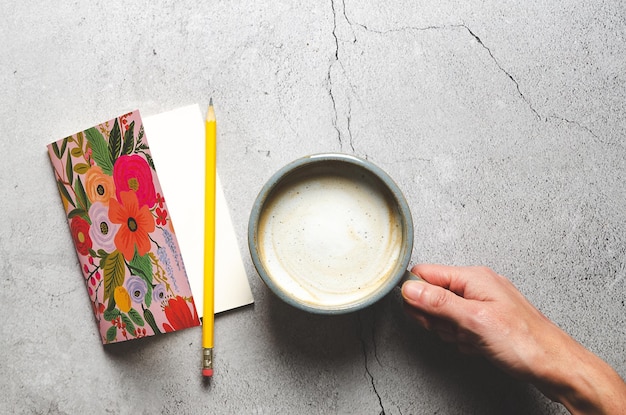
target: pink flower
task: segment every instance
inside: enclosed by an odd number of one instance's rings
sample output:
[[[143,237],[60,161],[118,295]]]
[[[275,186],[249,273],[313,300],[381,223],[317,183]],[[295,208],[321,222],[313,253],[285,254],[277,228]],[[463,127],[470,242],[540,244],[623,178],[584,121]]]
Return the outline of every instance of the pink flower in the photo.
[[[133,190],[136,194],[140,207],[145,205],[152,209],[156,202],[156,193],[153,181],[152,171],[146,160],[142,157],[138,155],[125,155],[118,158],[114,164],[113,173],[113,179],[115,184],[117,200],[121,200],[121,193]]]

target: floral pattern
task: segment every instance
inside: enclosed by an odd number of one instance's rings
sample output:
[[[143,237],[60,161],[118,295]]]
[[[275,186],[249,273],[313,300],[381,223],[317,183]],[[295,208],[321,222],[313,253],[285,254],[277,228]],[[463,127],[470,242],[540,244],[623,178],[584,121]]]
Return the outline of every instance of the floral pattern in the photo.
[[[173,331],[195,326],[200,324],[171,221],[138,110],[52,143],[48,147],[58,188],[67,217],[71,234],[79,259],[85,283],[99,327],[103,343],[111,343]]]

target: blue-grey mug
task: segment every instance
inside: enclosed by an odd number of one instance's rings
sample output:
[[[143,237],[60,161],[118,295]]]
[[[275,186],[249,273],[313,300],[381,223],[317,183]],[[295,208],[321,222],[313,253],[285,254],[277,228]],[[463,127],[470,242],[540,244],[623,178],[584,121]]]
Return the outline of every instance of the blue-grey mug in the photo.
[[[262,280],[276,295],[289,304],[306,311],[323,314],[341,314],[361,309],[378,301],[406,278],[415,278],[406,270],[411,258],[414,232],[411,212],[401,190],[387,173],[369,161],[347,154],[328,153],[312,155],[295,160],[277,171],[260,190],[252,209],[248,226],[248,243],[253,262]]]

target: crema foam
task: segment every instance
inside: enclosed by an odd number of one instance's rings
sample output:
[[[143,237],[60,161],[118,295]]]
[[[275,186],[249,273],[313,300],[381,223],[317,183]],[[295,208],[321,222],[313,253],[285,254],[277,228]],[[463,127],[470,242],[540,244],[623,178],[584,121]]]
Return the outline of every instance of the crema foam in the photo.
[[[259,220],[258,234],[259,256],[268,274],[277,286],[299,301],[318,308],[335,309],[346,308],[365,300],[378,291],[385,288],[391,274],[398,273],[397,266],[403,245],[402,218],[392,193],[375,175],[364,169],[343,163],[328,163],[293,171],[272,190],[265,201]]]

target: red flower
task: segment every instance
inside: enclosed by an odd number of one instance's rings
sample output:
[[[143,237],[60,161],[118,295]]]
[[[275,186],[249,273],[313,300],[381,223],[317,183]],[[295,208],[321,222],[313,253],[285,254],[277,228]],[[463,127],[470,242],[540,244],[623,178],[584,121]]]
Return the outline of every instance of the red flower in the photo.
[[[105,304],[92,302],[92,306],[95,314],[103,314],[106,308],[105,307],[104,305]]]
[[[71,233],[74,243],[79,254],[83,255],[87,255],[92,247],[92,241],[89,235],[89,230],[90,226],[89,223],[79,216],[75,216],[71,221],[70,226]]]
[[[117,200],[119,200],[122,192],[130,191],[131,190],[136,192],[138,201],[140,206],[145,205],[152,209],[156,202],[156,194],[153,179],[152,172],[146,160],[138,155],[125,155],[118,158],[114,164],[113,175],[113,179],[115,184]]]
[[[164,226],[167,224],[167,210],[165,209],[156,208],[157,219],[156,220],[157,225]]]
[[[156,203],[160,206],[158,207],[163,208],[163,204],[165,201],[163,197],[160,193],[157,193],[156,196]]]
[[[177,296],[174,298],[169,299],[168,303],[164,308],[165,314],[170,324],[164,322],[163,327],[166,332],[170,332],[186,328],[197,326],[200,324],[193,301],[191,299],[191,307],[193,310],[193,314],[186,300],[182,296]]]
[[[112,198],[109,203],[109,219],[113,222],[121,225],[115,236],[114,241],[116,247],[124,256],[127,261],[132,260],[136,247],[139,255],[143,256],[150,250],[151,242],[149,237],[149,233],[153,232],[155,228],[154,218],[147,206],[139,206],[135,191],[121,192],[121,204],[116,200]]]

